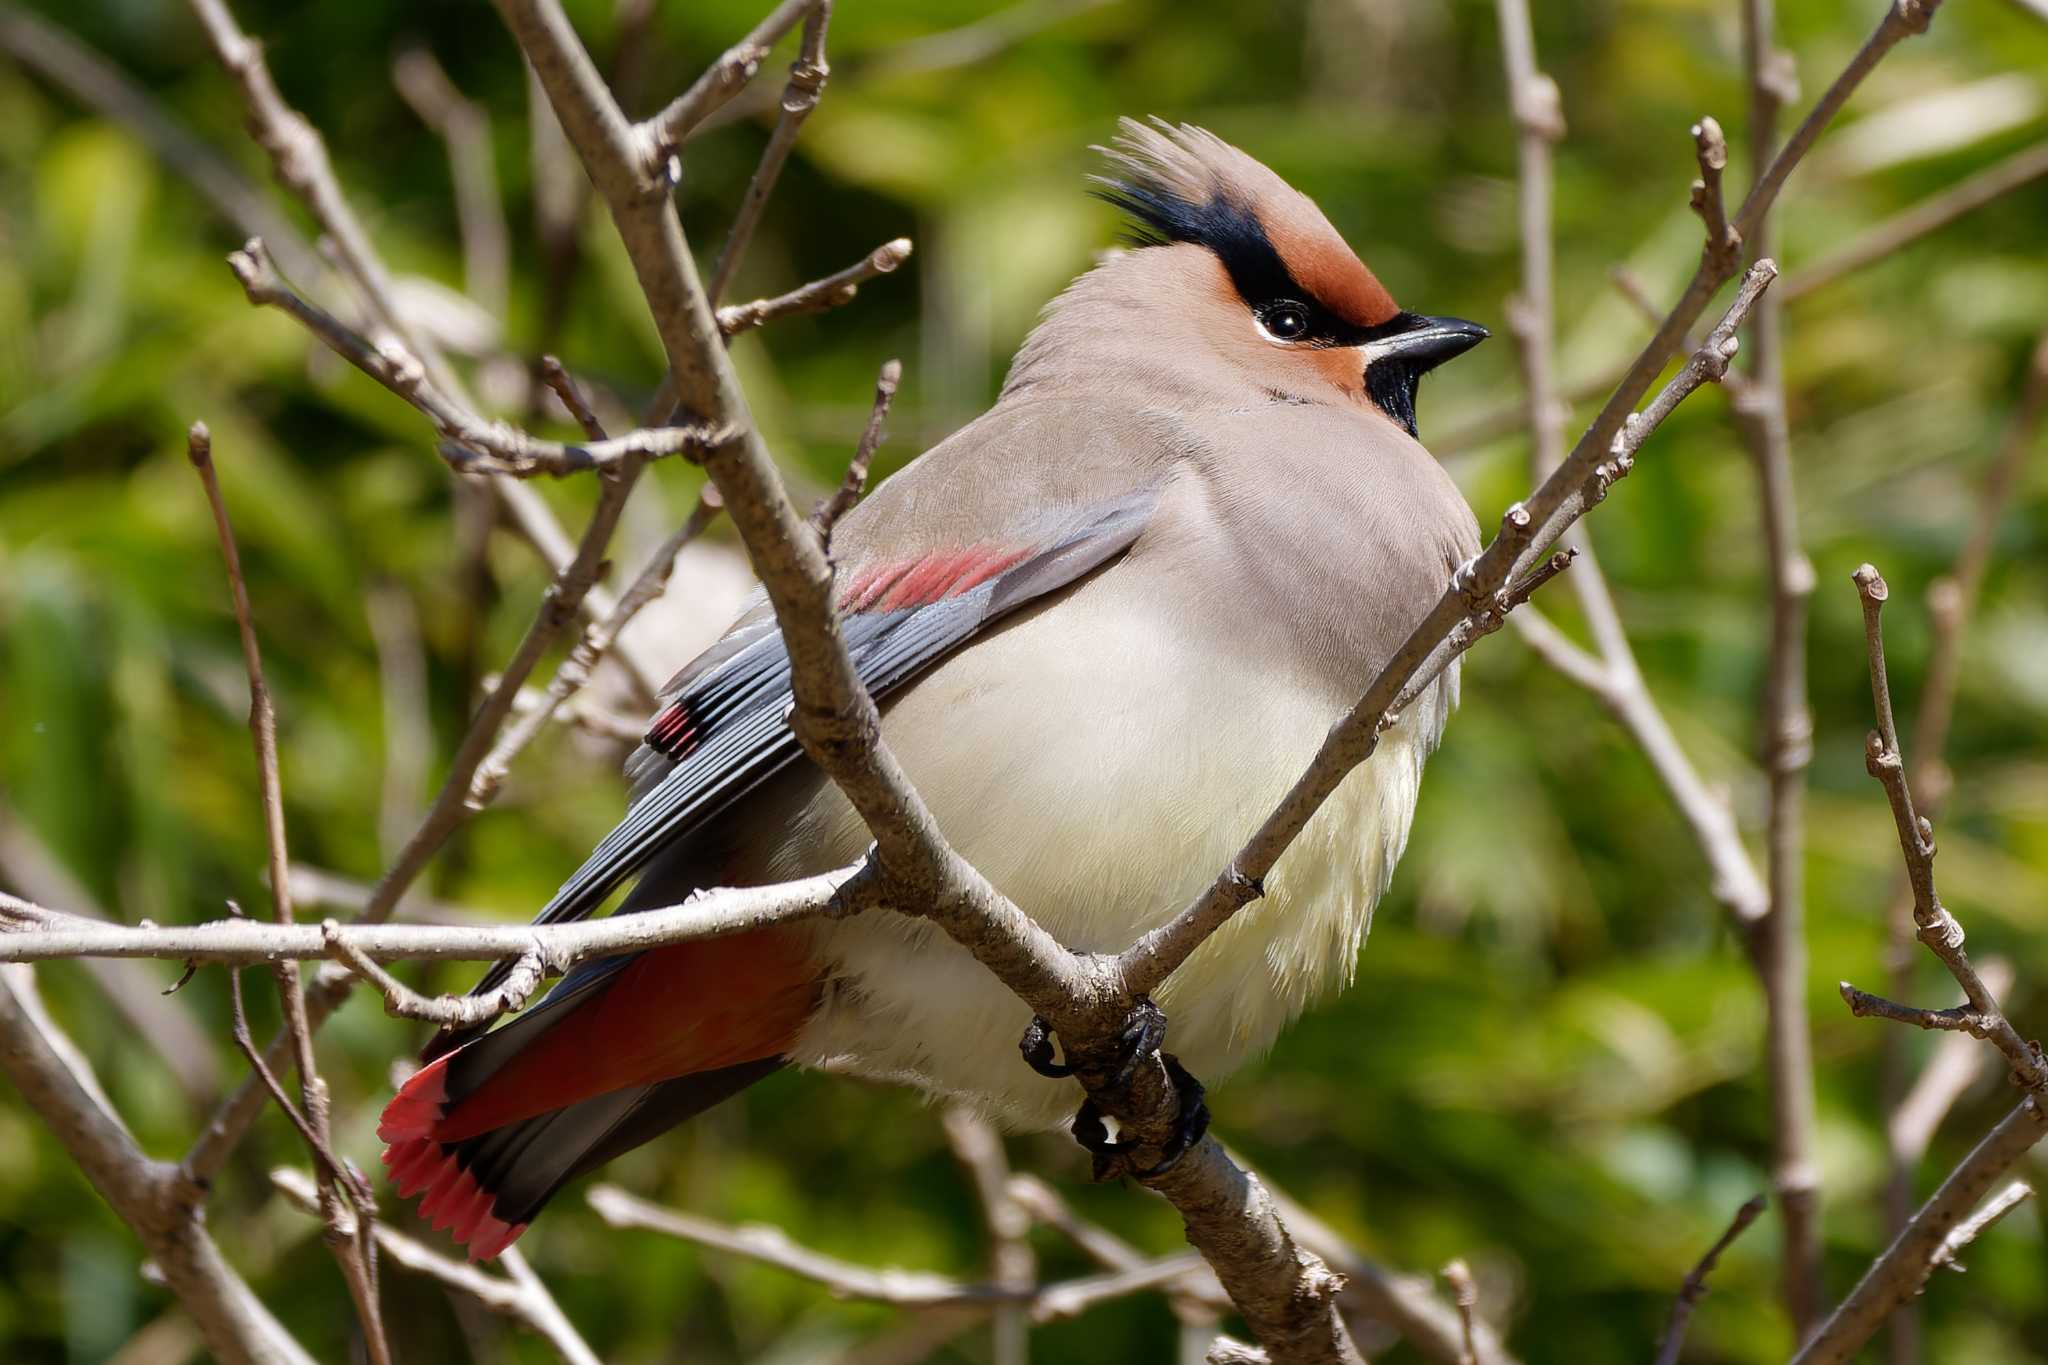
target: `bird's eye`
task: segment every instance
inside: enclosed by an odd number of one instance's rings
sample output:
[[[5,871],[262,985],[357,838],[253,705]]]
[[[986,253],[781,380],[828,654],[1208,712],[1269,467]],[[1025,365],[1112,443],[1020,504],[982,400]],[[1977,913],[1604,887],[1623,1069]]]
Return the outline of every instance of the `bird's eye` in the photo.
[[[1281,301],[1265,306],[1258,315],[1259,324],[1269,336],[1278,341],[1292,341],[1302,338],[1309,330],[1309,318],[1305,306],[1291,301]]]

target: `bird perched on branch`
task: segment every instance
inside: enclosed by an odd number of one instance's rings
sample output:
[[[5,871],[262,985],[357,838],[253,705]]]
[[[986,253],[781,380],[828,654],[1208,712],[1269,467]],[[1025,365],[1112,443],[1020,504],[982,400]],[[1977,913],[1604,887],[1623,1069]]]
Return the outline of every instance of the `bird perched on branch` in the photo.
[[[832,540],[844,637],[894,751],[958,851],[1070,949],[1118,952],[1199,893],[1270,810],[1478,543],[1472,512],[1415,435],[1419,378],[1487,335],[1474,323],[1404,311],[1309,200],[1251,157],[1197,128],[1124,121],[1099,192],[1133,216],[1139,245],[1103,260],[1056,299],[1018,354],[994,408],[898,472],[840,522]],[[587,963],[568,973],[541,1004],[492,1031],[443,1034],[382,1116],[391,1179],[481,1259],[503,1250],[563,1184],[787,1066],[827,1065],[967,1099],[1015,1126],[1055,1127],[1071,1113],[1075,1088],[1024,1066],[1016,1052],[1031,1011],[927,920],[883,912],[777,926]],[[587,916],[637,874],[620,913],[673,903],[702,887],[769,883],[830,870],[860,858],[871,838],[846,800],[805,758],[787,724],[791,664],[765,602],[677,676],[631,761],[631,810],[539,915],[544,923]],[[1265,898],[1228,921],[1158,992],[1176,1054],[1193,1073],[1218,1075],[1265,1047],[1314,997],[1344,984],[1409,831],[1423,767],[1456,698],[1455,666],[1405,712],[1369,761],[1350,774],[1265,881]]]

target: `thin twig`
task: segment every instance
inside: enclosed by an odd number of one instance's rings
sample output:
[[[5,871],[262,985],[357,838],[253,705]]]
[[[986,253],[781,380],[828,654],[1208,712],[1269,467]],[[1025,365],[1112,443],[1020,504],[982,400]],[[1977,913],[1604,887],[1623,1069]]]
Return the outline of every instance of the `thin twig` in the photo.
[[[598,1356],[580,1336],[542,1282],[510,1247],[498,1259],[512,1274],[505,1278],[432,1250],[416,1240],[379,1223],[374,1231],[379,1249],[393,1265],[431,1278],[473,1299],[487,1309],[523,1325],[542,1337],[570,1365],[598,1365]],[[292,1204],[306,1212],[317,1212],[317,1197],[311,1181],[299,1170],[281,1167],[270,1171],[271,1184]]]
[[[878,375],[871,414],[840,484],[830,497],[820,502],[811,515],[810,525],[821,541],[829,546],[832,532],[838,521],[858,503],[865,490],[873,458],[883,439],[883,430],[889,409],[901,380],[902,368],[900,360],[892,359],[883,364]]]
[[[651,169],[674,153],[710,115],[745,88],[772,47],[810,13],[815,0],[784,0],[745,37],[714,62],[684,93],[633,131],[637,141],[644,149],[649,164],[640,169]]]
[[[824,1285],[836,1296],[921,1309],[963,1305],[1016,1306],[1063,1318],[1112,1299],[1159,1288],[1201,1268],[1193,1253],[1163,1258],[1131,1270],[1045,1285],[964,1281],[935,1273],[862,1266],[800,1245],[778,1226],[755,1224],[734,1227],[646,1202],[616,1186],[601,1183],[587,1192],[587,1202],[609,1226],[652,1231],[766,1264]]]
[[[1932,637],[1906,770],[1929,819],[1939,815],[1953,782],[1944,756],[1961,672],[1962,647],[1969,621],[1974,614],[1998,529],[2048,404],[2048,331],[2042,332],[2030,357],[2017,405],[1977,499],[1973,522],[1949,572],[1929,585],[1926,595]],[[1888,1114],[1887,1227],[1895,1237],[1911,1215],[1914,1175],[1934,1128],[1958,1091],[1981,1069],[1975,1051],[1960,1040],[1944,1040],[1919,1081],[1908,1086],[1910,1058],[1908,1035],[1892,1032],[1882,1042],[1880,1097]],[[1887,915],[1887,973],[1890,993],[1901,998],[1912,992],[1918,954],[1914,946],[1913,887],[1903,874]],[[2035,174],[2048,173],[2048,144],[1998,166],[1976,179],[1994,178],[1966,199],[1941,196],[1923,206],[1937,222],[1955,204],[1958,212]],[[1921,1352],[1917,1304],[1904,1306],[1887,1329],[1894,1365],[1917,1365]]]
[[[1899,1305],[1909,1302],[1924,1286],[1951,1231],[1967,1217],[1996,1182],[2048,1134],[2048,1120],[2038,1095],[2029,1095],[2010,1111],[1951,1173],[1868,1270],[1850,1294],[1792,1360],[1792,1365],[1840,1365],[1849,1362]]]
[[[281,959],[342,961],[344,948],[379,962],[410,960],[484,961],[517,958],[538,947],[562,969],[587,959],[732,933],[820,914],[845,913],[874,904],[878,892],[872,877],[855,881],[859,865],[771,886],[706,890],[680,903],[627,916],[552,924],[276,924],[244,919],[225,919],[190,925],[118,925],[41,907],[0,892],[0,964],[104,956],[243,966],[267,965]]]
[[[330,919],[322,922],[322,931],[334,957],[383,994],[386,1012],[391,1016],[433,1023],[444,1028],[466,1028],[485,1023],[503,1013],[523,1007],[548,976],[558,974],[563,968],[551,959],[545,946],[539,943],[518,956],[502,981],[487,992],[429,997],[412,990],[347,941],[338,922]]]
[[[351,1291],[372,1365],[389,1365],[391,1353],[381,1319],[370,1227],[375,1204],[369,1189],[338,1155],[333,1146],[327,1087],[317,1070],[303,982],[298,962],[284,958],[271,964],[300,1078],[300,1107],[293,1105],[257,1051],[242,1012],[238,975],[232,980],[237,1040],[265,1085],[301,1132],[320,1169],[320,1200],[328,1241]],[[199,477],[210,506],[227,574],[250,693],[249,726],[258,767],[260,805],[263,812],[271,896],[278,925],[293,925],[288,852],[276,736],[275,712],[265,678],[239,553],[213,463],[210,435],[204,423],[194,422],[188,433],[188,457]]]
[[[1971,963],[1964,947],[1964,931],[1940,900],[1932,870],[1936,851],[1931,823],[1918,814],[1900,750],[1887,674],[1881,627],[1882,610],[1890,590],[1875,567],[1866,563],[1853,574],[1863,608],[1870,677],[1877,725],[1866,741],[1866,767],[1886,790],[1913,894],[1916,937],[1941,961],[1962,988],[1968,1005],[1969,1022],[1956,1025],[1989,1040],[2004,1054],[2019,1084],[2039,1097],[2048,1097],[2048,1070],[2037,1047],[2024,1039],[2006,1018],[1990,988]],[[1870,1010],[1926,1027],[1940,1026],[1931,1021],[1948,1018],[1948,1012],[1913,1010],[1892,1006]]]
[[[852,301],[862,283],[895,271],[912,255],[913,245],[910,238],[896,238],[882,245],[851,266],[778,296],[718,308],[716,315],[718,327],[727,338],[783,317],[820,312]]]
[[[1037,1263],[1029,1242],[1031,1214],[1011,1193],[1010,1168],[1001,1137],[990,1123],[964,1106],[952,1106],[943,1115],[943,1127],[954,1156],[971,1178],[991,1244],[989,1267],[992,1283],[1018,1289],[1028,1289],[1037,1280]],[[1042,1300],[1030,1316],[1012,1306],[997,1307],[992,1316],[993,1338],[991,1358],[995,1365],[1029,1365],[1029,1330],[1033,1321],[1041,1322],[1077,1315],[1092,1299],[1070,1297],[1055,1304]]]
[[[220,1253],[199,1211],[204,1189],[184,1179],[177,1166],[154,1160],[141,1150],[69,1039],[43,1011],[30,968],[0,966],[0,1069],[25,1104],[40,1116],[99,1195],[136,1236],[204,1337],[209,1352],[224,1365],[311,1365],[312,1360]]]
[[[798,55],[792,63],[781,100],[779,118],[747,188],[706,285],[707,296],[714,308],[730,283],[750,243],[762,213],[806,119],[819,102],[830,71],[824,48],[833,0],[814,0],[804,20]]]
[[[1750,929],[1749,948],[1764,996],[1767,1070],[1772,1132],[1772,1184],[1783,1235],[1781,1290],[1798,1341],[1809,1335],[1823,1308],[1816,1103],[1806,992],[1807,955],[1804,888],[1806,772],[1812,756],[1812,722],[1806,678],[1807,606],[1815,574],[1800,545],[1782,362],[1782,299],[1765,298],[1752,322],[1746,384],[1732,398],[1739,426],[1756,467],[1769,602],[1761,755],[1768,780],[1765,819],[1767,914]],[[1777,167],[1779,113],[1787,93],[1785,65],[1776,48],[1773,0],[1744,0],[1742,7],[1745,66],[1749,88],[1751,162],[1760,192]],[[1747,204],[1739,222],[1717,249],[1761,259],[1773,250],[1774,230],[1766,206],[1752,212]]]
[[[1462,1258],[1455,1258],[1444,1266],[1442,1273],[1452,1292],[1460,1323],[1461,1347],[1459,1365],[1477,1365],[1478,1357],[1477,1336],[1477,1312],[1478,1290],[1468,1265]]]
[[[2033,1188],[2023,1180],[2015,1180],[1984,1202],[1977,1211],[1950,1231],[1932,1258],[1932,1266],[1962,1270],[1956,1258],[1962,1251],[2034,1194]]]
[[[517,478],[555,476],[616,468],[628,462],[686,453],[699,457],[729,437],[721,427],[677,426],[640,429],[617,438],[581,444],[542,440],[501,422],[489,422],[475,415],[435,385],[415,356],[395,340],[376,345],[294,291],[277,271],[261,239],[252,238],[227,259],[252,305],[275,307],[292,317],[336,353],[427,416],[445,439],[438,449],[457,472],[502,474]]]
[[[1766,1196],[1758,1193],[1738,1209],[1726,1229],[1683,1280],[1659,1344],[1656,1365],[1677,1365],[1691,1317],[1707,1288],[1707,1280],[1719,1258],[1747,1228],[1761,1216],[1767,1204]]]
[[[1724,134],[1717,120],[1704,116],[1691,130],[1701,177],[1692,184],[1691,208],[1701,218],[1706,234],[1708,251],[1732,270],[1739,257],[1741,239],[1728,221],[1723,190],[1723,176],[1728,160],[1728,150]]]

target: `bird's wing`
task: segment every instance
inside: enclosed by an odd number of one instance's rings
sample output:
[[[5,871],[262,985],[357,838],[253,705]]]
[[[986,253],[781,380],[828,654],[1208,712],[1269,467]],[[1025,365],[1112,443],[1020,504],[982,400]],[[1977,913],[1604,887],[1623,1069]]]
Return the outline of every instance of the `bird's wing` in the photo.
[[[763,609],[753,612],[674,680],[627,770],[636,777],[636,798],[628,813],[539,913],[537,924],[587,917],[661,849],[694,832],[802,754],[788,721],[792,700],[791,661],[772,616]],[[895,558],[879,557],[855,567],[839,597],[844,639],[854,666],[872,696],[881,699],[987,627],[1024,605],[1067,586],[1119,555],[1136,539],[1156,501],[1156,492],[1147,489],[1070,512],[1014,541],[992,541]],[[510,964],[498,963],[487,972],[474,991],[487,991],[503,980]],[[470,1034],[440,1034],[428,1054],[439,1055]]]

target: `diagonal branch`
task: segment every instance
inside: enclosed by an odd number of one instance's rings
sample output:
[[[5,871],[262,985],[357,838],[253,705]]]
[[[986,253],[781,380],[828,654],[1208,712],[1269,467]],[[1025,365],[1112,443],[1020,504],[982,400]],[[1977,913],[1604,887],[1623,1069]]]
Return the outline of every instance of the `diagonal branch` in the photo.
[[[832,0],[814,0],[804,22],[800,46],[781,99],[780,114],[713,267],[707,290],[713,306],[724,295],[749,245],[763,211],[804,123],[820,99],[830,71],[824,47]]]
[[[1918,813],[1899,746],[1881,631],[1882,612],[1889,588],[1875,567],[1866,563],[1853,575],[1862,603],[1877,728],[1866,739],[1866,767],[1884,788],[1891,808],[1913,896],[1913,918],[1919,940],[1939,959],[1962,988],[1969,1009],[1962,1013],[1913,1010],[1883,1002],[1868,1011],[1925,1027],[1958,1028],[1989,1040],[2004,1054],[2018,1083],[2037,1099],[2048,1098],[2048,1069],[2038,1045],[2026,1041],[2004,1015],[1993,992],[1967,957],[1964,930],[1940,900],[1934,877],[1935,844],[1932,824]],[[1875,999],[1855,992],[1865,1002]]]
[[[278,273],[261,239],[253,238],[227,259],[252,305],[275,307],[291,316],[338,355],[426,415],[445,439],[439,450],[457,472],[502,474],[518,478],[614,469],[632,461],[686,453],[699,456],[727,437],[721,429],[678,426],[642,429],[617,438],[573,445],[539,439],[501,422],[486,422],[434,384],[418,359],[394,339],[377,346],[292,290]]]
[[[272,964],[300,1080],[300,1104],[295,1107],[255,1047],[243,1013],[239,974],[230,977],[236,1038],[256,1074],[303,1136],[318,1168],[320,1204],[328,1239],[353,1299],[372,1365],[388,1365],[392,1357],[381,1319],[370,1225],[374,1217],[374,1197],[334,1151],[327,1086],[317,1071],[302,976],[297,961],[283,958]],[[286,831],[277,747],[275,711],[266,681],[239,552],[213,463],[210,436],[204,424],[195,422],[188,433],[188,456],[205,490],[226,569],[250,694],[248,721],[258,768],[260,806],[263,812],[270,887],[276,920],[282,927],[293,924]]]
[[[1790,1365],[1840,1365],[1851,1360],[1898,1306],[1910,1302],[1924,1287],[1952,1233],[2007,1171],[2048,1135],[2048,1121],[2039,1095],[2029,1095],[2000,1121],[1944,1181],[1793,1360]]]

